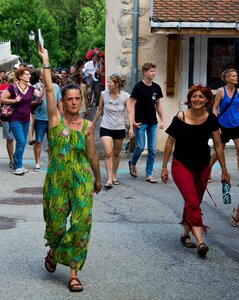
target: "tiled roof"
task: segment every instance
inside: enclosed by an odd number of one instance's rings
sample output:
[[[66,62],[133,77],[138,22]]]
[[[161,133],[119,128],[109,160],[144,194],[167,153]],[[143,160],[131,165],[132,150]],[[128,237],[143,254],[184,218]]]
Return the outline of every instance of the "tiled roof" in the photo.
[[[153,0],[153,12],[152,21],[157,22],[207,22],[211,21],[216,22],[231,23],[239,21],[239,0],[179,0]]]

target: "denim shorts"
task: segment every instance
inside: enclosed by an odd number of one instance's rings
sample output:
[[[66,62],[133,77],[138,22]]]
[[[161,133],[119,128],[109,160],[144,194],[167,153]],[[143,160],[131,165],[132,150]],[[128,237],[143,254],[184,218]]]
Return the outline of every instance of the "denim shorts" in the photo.
[[[6,122],[2,122],[3,140],[4,139],[8,139],[6,140],[10,139],[14,139],[14,137],[11,131],[10,132],[9,123],[8,121],[4,121]]]
[[[48,121],[38,120],[35,119],[34,121],[34,125],[36,140],[36,142],[43,142],[44,138],[44,135],[47,134],[48,134]]]

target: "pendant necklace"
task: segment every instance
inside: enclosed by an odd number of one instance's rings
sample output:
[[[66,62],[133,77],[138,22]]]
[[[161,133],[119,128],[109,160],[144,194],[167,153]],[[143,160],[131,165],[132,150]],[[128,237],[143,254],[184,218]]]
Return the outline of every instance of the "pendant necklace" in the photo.
[[[20,83],[18,84],[22,91],[25,92],[26,88],[27,90],[28,85],[25,86],[25,88],[21,87]]]
[[[67,119],[73,124],[80,124],[80,122],[76,122],[76,121],[79,116],[79,114],[75,117],[73,119],[68,116],[67,117],[65,113],[66,120]],[[80,119],[79,121],[81,121]]]

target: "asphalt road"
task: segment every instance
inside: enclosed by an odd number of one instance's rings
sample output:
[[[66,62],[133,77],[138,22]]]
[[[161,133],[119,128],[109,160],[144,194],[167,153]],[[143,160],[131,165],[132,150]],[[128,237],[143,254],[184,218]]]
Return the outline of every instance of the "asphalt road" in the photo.
[[[24,166],[30,169],[29,173],[22,177],[15,176],[8,168],[8,161],[5,148],[5,143],[0,137],[0,239],[1,243],[0,300],[31,299],[36,300],[66,299],[139,300],[160,300],[183,299],[198,300],[239,299],[238,290],[239,260],[239,228],[230,227],[229,219],[232,209],[238,202],[239,180],[236,163],[235,149],[226,149],[227,164],[232,177],[232,204],[224,205],[222,199],[219,164],[213,167],[213,179],[208,188],[217,205],[215,208],[207,193],[202,204],[204,223],[210,227],[205,239],[210,249],[206,259],[199,258],[195,249],[185,249],[179,241],[182,229],[180,225],[183,201],[171,178],[166,186],[162,183],[152,184],[145,182],[145,157],[141,158],[138,165],[139,178],[135,179],[128,174],[128,158],[121,159],[118,178],[121,184],[108,191],[103,191],[94,197],[92,232],[86,264],[79,276],[85,288],[81,294],[71,294],[67,288],[69,270],[63,266],[58,266],[55,274],[49,274],[44,268],[44,259],[47,249],[44,245],[44,225],[42,213],[42,198],[41,191],[47,166],[47,154],[42,151],[42,172],[34,173],[33,147],[28,145],[24,157]],[[162,160],[158,153],[155,165],[155,174],[158,179]],[[105,181],[104,161],[100,160],[103,182]]]

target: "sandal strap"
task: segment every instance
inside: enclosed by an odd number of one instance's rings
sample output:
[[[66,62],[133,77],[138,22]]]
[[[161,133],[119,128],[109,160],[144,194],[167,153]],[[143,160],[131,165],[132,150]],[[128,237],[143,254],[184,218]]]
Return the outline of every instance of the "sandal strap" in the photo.
[[[73,277],[69,280],[68,287],[71,289],[75,287],[79,286],[80,290],[82,288],[83,290],[83,286],[79,279],[77,277]],[[74,280],[78,282],[73,284],[72,285],[72,281],[74,281]]]
[[[79,283],[77,283],[72,286],[76,285],[80,285],[78,284],[82,285],[78,278],[76,277],[72,277],[69,281],[69,286],[71,284],[73,280],[77,281]]]
[[[198,249],[202,246],[206,246],[206,244],[204,242],[198,245]]]
[[[183,235],[185,236],[181,236],[181,240],[184,242],[186,239],[190,239],[192,238],[188,235]]]

